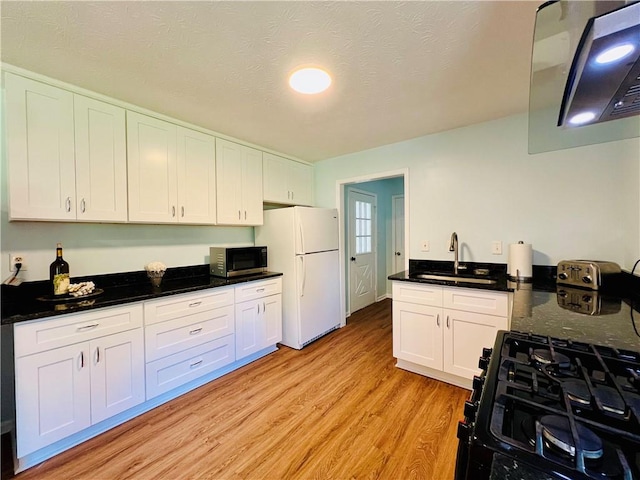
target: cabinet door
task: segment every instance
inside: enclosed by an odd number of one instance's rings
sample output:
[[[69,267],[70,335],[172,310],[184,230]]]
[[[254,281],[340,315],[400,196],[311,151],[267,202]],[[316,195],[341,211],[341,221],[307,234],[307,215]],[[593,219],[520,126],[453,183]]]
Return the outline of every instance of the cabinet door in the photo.
[[[39,449],[90,426],[91,422],[90,403],[90,370],[89,343],[81,343],[15,359],[16,395],[17,456],[22,457]]]
[[[291,193],[289,189],[289,175],[288,160],[284,158],[265,152],[263,155],[263,189],[264,201],[282,204],[287,204],[291,203]]]
[[[83,221],[96,221],[125,222],[127,218],[127,172],[125,114],[124,109],[79,95],[74,95],[76,167],[77,219]]]
[[[128,190],[129,196],[129,220],[140,222],[172,223],[177,221],[176,140],[176,126],[167,122],[133,112],[127,111]]]
[[[264,347],[270,346],[282,341],[282,295],[278,294],[278,295],[269,296],[262,299],[263,305],[262,312],[265,331]]]
[[[242,194],[243,224],[248,225],[263,225],[263,186],[262,163],[262,152],[258,150],[246,147],[243,147],[242,184]]]
[[[222,139],[216,139],[216,182],[217,204],[217,220],[219,224],[236,225],[243,225],[242,188],[242,146]]]
[[[128,409],[144,401],[145,397],[144,383],[145,385],[143,332],[142,328],[124,332],[96,339],[90,343],[91,365],[91,420],[94,424]]]
[[[507,328],[507,318],[490,315],[446,309],[444,313],[444,371],[453,374],[470,379],[475,375],[479,375],[478,360],[482,353],[482,347],[492,347],[498,330]]]
[[[76,216],[73,102],[73,94],[67,91],[6,72],[5,76],[7,157],[9,177],[9,219],[60,220],[74,220]]]
[[[394,357],[428,367],[441,370],[443,365],[443,358],[442,329],[443,323],[442,312],[440,308],[423,305],[393,301],[392,311],[393,323],[393,351]]]
[[[177,127],[177,170],[178,192],[178,221],[193,224],[215,224],[216,220],[215,142],[215,137],[181,127]]]
[[[289,184],[290,198],[289,202],[296,205],[302,205],[309,206],[313,205],[313,170],[311,166],[306,165],[296,162],[291,161],[289,171]]]
[[[262,349],[264,346],[265,333],[264,324],[261,313],[262,309],[262,299],[245,302],[236,305],[235,318],[235,322],[236,332],[235,336],[236,344],[236,361]]]

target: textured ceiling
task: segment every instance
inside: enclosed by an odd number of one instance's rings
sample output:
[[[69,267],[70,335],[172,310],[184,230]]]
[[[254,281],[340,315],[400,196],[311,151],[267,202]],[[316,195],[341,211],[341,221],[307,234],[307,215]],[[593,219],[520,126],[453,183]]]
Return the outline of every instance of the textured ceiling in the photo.
[[[1,56],[3,61],[299,158],[314,161],[526,111],[535,10],[539,4],[535,1],[297,2],[184,2],[127,1],[121,2],[26,2],[1,1]],[[304,96],[288,89],[287,75],[299,65],[323,65],[335,79],[329,90],[317,96]]]

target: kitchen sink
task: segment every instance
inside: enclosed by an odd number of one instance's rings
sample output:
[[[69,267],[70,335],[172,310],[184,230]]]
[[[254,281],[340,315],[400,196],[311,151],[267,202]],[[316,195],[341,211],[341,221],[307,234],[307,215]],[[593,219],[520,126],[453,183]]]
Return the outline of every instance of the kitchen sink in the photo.
[[[490,278],[483,278],[463,276],[453,274],[425,273],[419,273],[411,275],[412,278],[431,280],[451,281],[467,283],[471,283],[484,284],[488,285],[497,283],[497,280]]]

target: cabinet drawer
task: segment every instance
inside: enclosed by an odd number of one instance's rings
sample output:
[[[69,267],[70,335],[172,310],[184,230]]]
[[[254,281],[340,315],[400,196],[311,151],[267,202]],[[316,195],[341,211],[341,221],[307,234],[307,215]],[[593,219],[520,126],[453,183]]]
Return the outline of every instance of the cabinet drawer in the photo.
[[[400,301],[409,303],[434,306],[439,307],[443,305],[442,291],[442,287],[425,284],[421,284],[409,282],[401,282],[395,281],[393,285],[392,293],[393,301]]]
[[[206,374],[235,362],[234,335],[227,336],[186,350],[146,364],[146,385],[147,399],[152,398]]]
[[[51,317],[27,323],[16,324],[14,328],[15,356],[19,357],[81,342],[107,335],[142,327],[143,317],[141,304],[134,304],[124,307],[118,307],[106,308],[84,313],[71,314],[60,317]]]
[[[144,303],[144,313],[145,325],[150,325],[184,316],[207,311],[215,308],[233,305],[234,301],[234,292],[233,287],[222,287],[195,293],[185,294],[159,300],[148,301]]]
[[[443,296],[444,306],[446,308],[507,317],[508,313],[508,294],[505,292],[489,292],[477,289],[455,288],[444,288]]]
[[[146,361],[149,362],[222,337],[234,333],[235,328],[234,317],[234,306],[231,305],[202,312],[194,313],[169,321],[147,325],[145,329],[145,339]]]
[[[249,282],[235,287],[235,301],[238,303],[280,293],[282,292],[282,281],[280,277],[263,281]]]

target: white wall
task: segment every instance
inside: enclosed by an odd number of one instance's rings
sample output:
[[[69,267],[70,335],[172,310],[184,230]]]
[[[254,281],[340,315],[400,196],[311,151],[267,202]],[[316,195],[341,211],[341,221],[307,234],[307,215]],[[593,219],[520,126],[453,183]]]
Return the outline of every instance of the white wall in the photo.
[[[410,258],[448,260],[454,259],[447,248],[451,232],[457,231],[461,244],[461,260],[507,263],[508,244],[522,240],[533,244],[535,265],[554,265],[562,259],[584,258],[615,261],[629,271],[640,254],[640,139],[634,139],[532,155],[527,154],[527,116],[523,114],[325,160],[315,165],[316,199],[318,206],[335,207],[336,182],[342,179],[405,168],[409,168],[410,206]],[[490,249],[492,240],[503,241],[503,255],[492,255]],[[420,252],[420,240],[430,240],[430,252]]]

